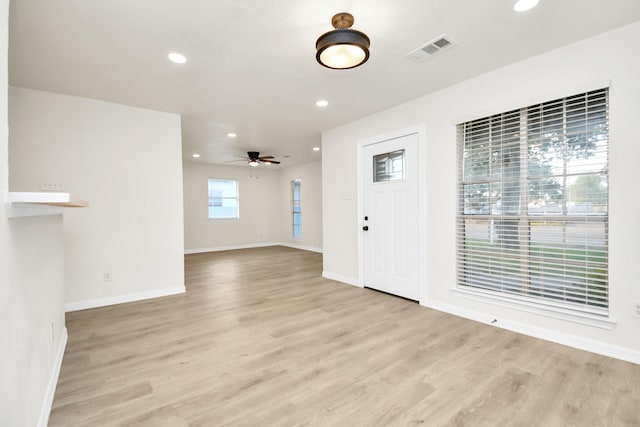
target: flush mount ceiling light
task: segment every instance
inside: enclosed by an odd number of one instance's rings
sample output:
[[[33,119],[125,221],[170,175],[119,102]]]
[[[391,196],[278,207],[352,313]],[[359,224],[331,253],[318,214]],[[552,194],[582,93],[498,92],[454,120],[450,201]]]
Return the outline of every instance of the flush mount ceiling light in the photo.
[[[367,35],[361,32],[350,28],[354,22],[354,18],[350,13],[343,12],[333,16],[331,22],[335,29],[324,34],[319,37],[316,43],[316,60],[322,65],[328,68],[335,69],[348,69],[356,67],[366,62],[369,57],[369,52],[370,40]]]
[[[514,10],[518,12],[521,12],[529,10],[536,6],[539,2],[539,0],[518,0],[514,5]]]

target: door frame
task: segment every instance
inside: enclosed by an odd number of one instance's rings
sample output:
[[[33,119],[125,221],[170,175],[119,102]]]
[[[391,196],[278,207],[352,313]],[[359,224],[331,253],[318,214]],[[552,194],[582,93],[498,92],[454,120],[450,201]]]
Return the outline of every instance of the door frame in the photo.
[[[418,288],[419,304],[425,305],[427,298],[426,263],[427,259],[426,234],[426,186],[424,165],[426,164],[426,124],[422,124],[359,140],[357,144],[357,195],[358,253],[358,283],[360,287],[364,287],[364,274],[365,268],[364,245],[362,228],[365,224],[363,219],[364,209],[363,151],[364,147],[373,144],[399,138],[417,133],[418,141],[417,153],[418,157],[418,230]]]

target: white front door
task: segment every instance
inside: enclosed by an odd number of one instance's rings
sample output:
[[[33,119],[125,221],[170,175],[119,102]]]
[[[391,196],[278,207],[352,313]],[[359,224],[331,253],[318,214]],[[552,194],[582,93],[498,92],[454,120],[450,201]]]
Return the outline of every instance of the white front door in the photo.
[[[364,286],[414,300],[418,300],[418,273],[419,269],[418,249],[419,245],[418,214],[419,199],[418,184],[418,134],[412,134],[363,146],[363,216],[361,220],[363,237],[364,265]]]

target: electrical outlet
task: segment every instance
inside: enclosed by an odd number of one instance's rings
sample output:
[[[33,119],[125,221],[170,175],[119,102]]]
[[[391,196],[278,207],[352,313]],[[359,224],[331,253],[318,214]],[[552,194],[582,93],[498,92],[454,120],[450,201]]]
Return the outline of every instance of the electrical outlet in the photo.
[[[636,318],[640,318],[640,300],[632,300],[632,308],[633,306],[632,316]]]
[[[110,272],[104,272],[103,275],[103,280],[106,282],[110,282],[112,280],[112,276]]]
[[[52,191],[56,192],[63,191],[64,187],[61,183],[47,182],[42,182],[40,187],[41,191]]]

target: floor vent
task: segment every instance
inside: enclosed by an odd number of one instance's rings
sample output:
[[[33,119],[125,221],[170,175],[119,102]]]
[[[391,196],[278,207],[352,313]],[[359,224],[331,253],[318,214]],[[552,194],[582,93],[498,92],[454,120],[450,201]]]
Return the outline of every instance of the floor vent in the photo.
[[[414,50],[405,56],[409,59],[414,62],[420,62],[429,58],[439,53],[444,50],[449,48],[457,44],[454,40],[449,37],[445,35],[441,35],[422,46]]]

